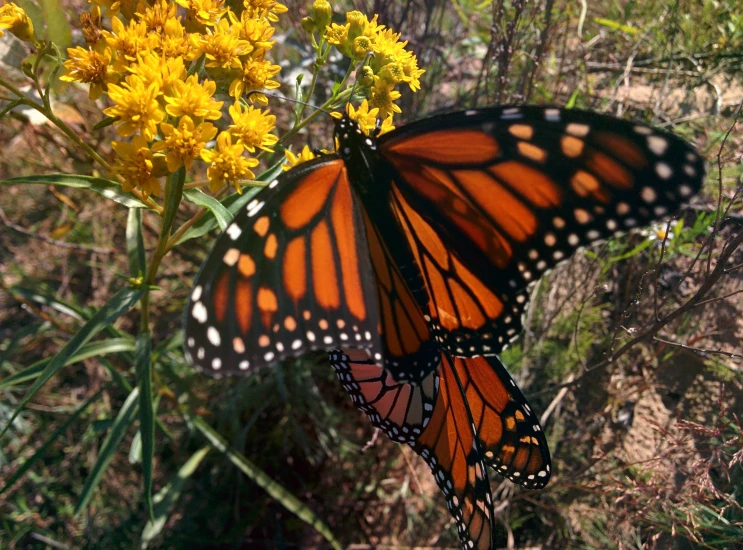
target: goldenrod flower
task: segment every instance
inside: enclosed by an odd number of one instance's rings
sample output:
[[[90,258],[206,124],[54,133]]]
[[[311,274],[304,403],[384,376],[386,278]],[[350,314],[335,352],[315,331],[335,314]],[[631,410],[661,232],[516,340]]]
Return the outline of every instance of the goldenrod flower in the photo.
[[[184,163],[187,170],[191,168],[192,161],[199,157],[207,142],[213,139],[216,135],[218,130],[209,122],[203,122],[196,127],[190,116],[183,116],[177,128],[167,123],[162,123],[160,127],[165,139],[155,143],[151,149],[158,152],[167,151],[166,158],[168,170],[173,173]]]
[[[344,55],[356,61],[363,59],[372,50],[374,41],[378,32],[380,32],[385,26],[377,24],[377,15],[369,22],[367,16],[358,11],[348,12],[346,18],[348,22],[344,25],[333,24],[327,29],[326,36],[329,44],[334,45]]]
[[[244,147],[240,144],[232,144],[232,138],[229,132],[221,132],[217,138],[217,149],[205,149],[201,151],[201,158],[210,165],[206,172],[210,182],[210,190],[213,194],[220,189],[224,183],[232,183],[238,192],[242,192],[238,180],[252,179],[256,176],[250,169],[260,164],[257,159],[249,158],[243,156]]]
[[[119,118],[117,132],[124,137],[139,131],[148,141],[152,140],[157,131],[157,125],[164,120],[165,115],[156,99],[160,93],[157,83],[153,82],[146,86],[142,78],[136,75],[128,75],[122,85],[109,84],[108,89],[109,97],[117,104],[102,111],[107,115]]]
[[[88,0],[92,3],[104,8],[106,8],[105,15],[113,19],[120,12],[128,19],[133,19],[136,9],[135,7],[138,0]]]
[[[237,100],[241,97],[244,92],[256,91],[263,89],[274,89],[279,87],[279,82],[270,79],[274,76],[282,69],[277,65],[273,65],[268,61],[263,60],[263,52],[260,52],[256,57],[252,57],[245,61],[242,68],[242,75],[236,79],[232,81],[229,90],[229,94]],[[257,102],[262,105],[267,105],[268,101],[267,97],[261,93],[254,93],[249,96],[250,102]]]
[[[285,172],[297,165],[306,162],[315,158],[316,156],[310,149],[308,145],[305,145],[298,155],[293,154],[290,150],[285,150],[285,154],[286,162],[282,164],[282,168]]]
[[[288,8],[275,0],[244,0],[244,7],[254,16],[265,16],[270,22],[278,22],[278,14],[284,13],[288,11]]]
[[[78,82],[90,84],[89,91],[89,99],[94,100],[98,99],[110,83],[116,82],[117,78],[116,74],[109,73],[108,68],[111,61],[111,51],[104,41],[99,41],[94,48],[87,48],[79,47],[67,49],[69,59],[63,63],[67,73],[59,78],[67,82]]]
[[[164,55],[161,56],[153,51],[138,54],[138,62],[126,68],[129,72],[140,77],[147,88],[151,83],[156,83],[160,95],[170,95],[173,91],[174,83],[185,80],[187,73],[184,61],[182,57],[175,57],[169,58]]]
[[[276,117],[266,111],[248,106],[244,111],[238,101],[229,108],[229,112],[233,120],[234,124],[229,126],[229,130],[236,142],[244,146],[249,152],[254,153],[257,147],[266,151],[273,152],[272,146],[278,142],[278,137],[269,133],[275,128]]]
[[[348,103],[346,107],[346,112],[349,118],[357,122],[363,132],[367,135],[376,128],[379,108],[374,108],[370,109],[368,100],[364,99],[357,110],[351,103]],[[331,113],[334,118],[339,119],[343,117],[342,113],[336,111]]]
[[[101,12],[99,6],[92,6],[90,13],[82,13],[80,18],[83,36],[87,44],[94,47],[99,41],[103,34],[101,24]]]
[[[395,129],[395,127],[393,124],[393,117],[391,113],[387,118],[384,119],[381,125],[377,134],[377,138]]]
[[[207,29],[206,34],[192,35],[192,44],[196,45],[206,56],[206,67],[226,70],[235,69],[240,69],[242,65],[240,57],[248,54],[254,49],[248,41],[240,38],[240,24],[231,25],[227,18],[223,18],[213,29]]]
[[[189,36],[179,19],[171,19],[166,22],[161,35],[160,46],[162,54],[165,58],[178,57],[180,56],[188,60],[193,60],[197,58],[201,55],[199,50],[194,48],[189,40]]]
[[[385,118],[393,113],[401,113],[400,107],[393,102],[401,97],[400,92],[394,90],[394,83],[388,82],[379,76],[375,76],[374,83],[371,89],[371,97],[369,101],[370,106],[378,108],[380,117]]]
[[[149,33],[144,22],[140,22],[130,21],[128,26],[125,26],[120,19],[114,17],[111,21],[112,27],[112,31],[104,31],[104,35],[109,46],[118,53],[114,68],[119,72],[123,72],[128,65],[137,61],[137,54],[148,51],[156,48],[159,42],[159,36],[154,33]]]
[[[174,82],[172,92],[164,97],[167,104],[165,108],[168,114],[175,117],[187,115],[195,119],[218,120],[221,116],[222,101],[216,101],[212,99],[216,89],[216,83],[209,80],[199,83],[197,75],[191,75],[185,82],[181,81]]]
[[[175,0],[177,4],[187,9],[186,28],[192,31],[201,31],[204,27],[215,26],[222,17],[228,12],[229,8],[225,6],[224,0]]]
[[[115,169],[123,178],[122,188],[126,193],[135,188],[140,189],[147,198],[150,194],[160,196],[160,185],[155,174],[157,172],[155,156],[148,146],[146,139],[141,136],[135,136],[132,142],[113,142],[112,146],[117,154]]]
[[[35,38],[33,25],[30,19],[24,10],[15,4],[11,2],[0,7],[0,36],[4,35],[3,29],[6,29],[17,37],[22,41],[33,42]]]
[[[251,17],[248,11],[244,10],[239,23],[240,33],[240,38],[248,41],[256,50],[260,49],[265,50],[271,49],[275,41],[270,40],[275,31],[268,19],[263,17]]]
[[[148,31],[162,34],[164,30],[165,26],[168,21],[179,21],[176,18],[177,8],[175,4],[166,0],[155,0],[152,6],[141,2],[137,4],[135,18],[145,24]]]

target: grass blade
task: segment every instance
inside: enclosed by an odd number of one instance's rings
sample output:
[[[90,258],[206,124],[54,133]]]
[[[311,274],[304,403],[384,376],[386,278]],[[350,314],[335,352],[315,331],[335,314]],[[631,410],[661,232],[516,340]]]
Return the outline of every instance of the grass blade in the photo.
[[[141,536],[141,548],[146,549],[151,541],[161,532],[168,518],[169,512],[180,496],[187,480],[197,469],[201,462],[211,449],[211,446],[206,446],[195,453],[183,464],[175,476],[170,480],[166,486],[162,488],[154,498],[154,518],[150,519],[145,526]]]
[[[130,393],[119,412],[101,448],[97,459],[85,483],[74,512],[76,516],[86,507],[116,451],[127,430],[136,417],[139,399],[139,390],[136,388]]]
[[[0,438],[4,435],[20,412],[28,402],[51,377],[55,375],[76,352],[94,336],[104,328],[129,310],[139,299],[142,291],[129,288],[125,288],[116,293],[105,306],[93,315],[90,319],[53,358],[48,364],[22,399],[13,413],[7,424],[0,433]]]
[[[326,539],[335,550],[341,550],[342,546],[335,538],[327,525],[321,520],[305,505],[244,456],[233,448],[214,430],[199,417],[189,415],[189,419],[198,430],[204,435],[214,448],[225,454],[234,465],[288,510],[308,524]]]
[[[89,176],[65,174],[50,174],[44,175],[24,176],[0,180],[0,185],[22,185],[37,184],[88,189],[129,208],[149,208],[146,204],[130,193],[123,192],[121,185],[113,181],[102,178]]]
[[[154,420],[151,375],[151,336],[149,332],[143,332],[138,335],[136,343],[136,369],[139,391],[139,406],[140,428],[142,447],[142,462],[144,481],[145,499],[150,518],[150,520],[154,520],[152,493],[154,446]]]
[[[62,434],[79,418],[81,414],[87,410],[88,406],[98,399],[107,387],[103,387],[86,401],[60,426],[53,433],[19,468],[7,481],[0,491],[0,496],[8,489],[30,469],[39,459],[43,458],[47,450],[57,439]]]

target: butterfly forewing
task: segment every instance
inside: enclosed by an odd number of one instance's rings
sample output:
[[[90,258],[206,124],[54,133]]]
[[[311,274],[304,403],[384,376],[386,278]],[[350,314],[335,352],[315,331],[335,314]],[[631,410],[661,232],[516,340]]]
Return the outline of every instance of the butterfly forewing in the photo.
[[[185,334],[187,350],[196,365],[210,373],[248,373],[289,356],[295,356],[314,349],[325,349],[340,345],[364,348],[381,359],[374,281],[360,205],[349,182],[345,165],[338,157],[329,156],[291,170],[260,192],[236,217],[215,245],[197,278],[186,313]]]
[[[521,330],[520,317],[526,305],[528,284],[583,245],[673,213],[701,187],[704,175],[703,160],[683,140],[652,128],[588,112],[535,107],[481,109],[433,117],[385,135],[380,141],[380,153],[392,164],[393,179],[389,198],[413,252],[431,298],[429,309],[432,326],[450,352],[463,356],[496,353]]]

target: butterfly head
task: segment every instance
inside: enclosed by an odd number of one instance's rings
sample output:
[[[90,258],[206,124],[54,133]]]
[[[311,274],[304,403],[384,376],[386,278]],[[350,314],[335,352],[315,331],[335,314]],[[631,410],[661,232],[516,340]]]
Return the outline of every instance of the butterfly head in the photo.
[[[339,153],[347,163],[361,160],[358,155],[369,156],[370,152],[376,151],[377,145],[375,135],[370,136],[365,134],[358,122],[346,115],[336,120],[334,134],[339,144]]]

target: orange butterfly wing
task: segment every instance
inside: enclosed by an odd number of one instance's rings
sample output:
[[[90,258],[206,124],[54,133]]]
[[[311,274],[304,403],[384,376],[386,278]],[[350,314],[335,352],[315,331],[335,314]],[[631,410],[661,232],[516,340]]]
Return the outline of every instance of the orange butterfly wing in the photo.
[[[379,151],[392,166],[391,203],[415,257],[432,301],[427,306],[432,328],[452,354],[463,356],[497,353],[520,332],[528,284],[583,245],[672,213],[700,188],[704,175],[703,160],[681,138],[643,126],[593,113],[536,107],[483,109],[432,117],[381,137]]]
[[[212,374],[249,373],[287,357],[300,355],[308,351],[342,345],[367,349],[381,361],[382,349],[379,337],[375,285],[360,203],[355,197],[344,162],[333,155],[300,166],[282,175],[263,190],[242,210],[219,238],[197,277],[186,312],[185,325],[186,350],[195,365]]]
[[[538,421],[507,371],[495,358],[452,358],[444,352],[439,370],[429,375],[421,385],[395,382],[384,369],[363,350],[338,349],[329,353],[331,364],[357,407],[368,415],[370,421],[394,441],[409,443],[431,468],[435,479],[446,498],[449,509],[456,522],[463,547],[492,548],[494,533],[492,501],[485,465],[489,464],[499,473],[518,484],[534,489],[543,487],[549,479],[551,466],[547,443]]]

